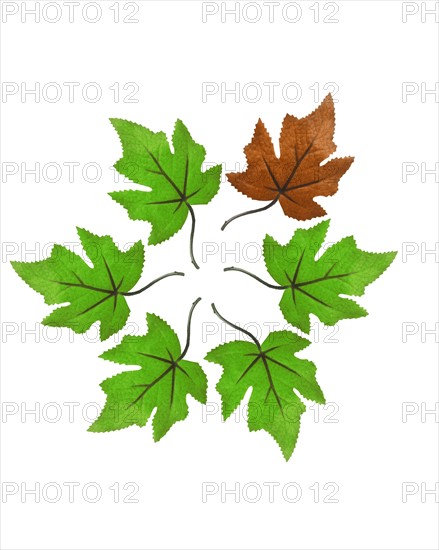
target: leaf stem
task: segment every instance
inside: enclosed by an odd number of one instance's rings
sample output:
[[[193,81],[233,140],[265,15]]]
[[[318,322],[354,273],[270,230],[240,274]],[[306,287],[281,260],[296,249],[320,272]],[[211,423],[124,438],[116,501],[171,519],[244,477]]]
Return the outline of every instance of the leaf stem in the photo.
[[[223,226],[221,228],[222,231],[233,221],[241,217],[252,214],[261,212],[266,210],[270,208],[278,202],[280,195],[278,195],[278,196],[265,206],[257,209],[247,211],[236,215],[231,217],[231,218],[224,222]]]
[[[218,312],[214,303],[212,303],[211,306],[214,313],[220,319],[225,323],[232,327],[233,328],[245,334],[255,343],[258,348],[259,351],[261,351],[261,345],[260,343],[254,335],[248,331],[236,325],[235,325],[226,319]]]
[[[189,348],[190,342],[190,337],[191,321],[193,312],[197,304],[201,301],[201,297],[198,297],[193,303],[189,312],[187,324],[187,338],[186,342],[185,347],[178,359],[175,361],[177,362],[184,358]]]
[[[223,269],[225,272],[230,271],[236,271],[241,272],[255,279],[264,285],[270,288],[278,290],[284,290],[291,287],[289,286],[291,285],[283,286],[275,285],[268,283],[257,276],[243,269],[235,267],[228,267]]]
[[[161,280],[172,276],[184,276],[185,274],[181,272],[173,271],[175,272],[168,273],[159,277],[140,289],[136,291],[118,293],[124,296],[131,296],[139,294],[146,290]]]
[[[186,201],[186,204],[188,208],[189,212],[191,216],[191,221],[192,223],[190,237],[190,255],[192,263],[195,267],[197,269],[199,269],[199,266],[196,261],[194,256],[193,249],[193,245],[195,229],[195,223],[196,223],[194,211],[191,205]]]

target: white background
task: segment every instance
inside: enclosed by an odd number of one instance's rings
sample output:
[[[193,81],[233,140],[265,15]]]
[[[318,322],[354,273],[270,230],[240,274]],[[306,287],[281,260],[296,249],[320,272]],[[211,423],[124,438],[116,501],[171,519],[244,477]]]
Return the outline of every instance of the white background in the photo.
[[[1,418],[2,483],[99,483],[104,495],[95,505],[83,500],[80,491],[72,504],[65,493],[56,505],[15,494],[2,505],[1,544],[3,549],[148,549],[152,548],[369,549],[433,549],[438,547],[437,495],[421,495],[421,487],[433,489],[438,479],[437,422],[432,414],[422,418],[421,409],[433,409],[438,399],[436,337],[420,333],[437,323],[437,257],[421,255],[421,247],[433,249],[437,240],[437,179],[430,174],[423,183],[419,172],[402,182],[402,162],[414,162],[432,168],[437,156],[437,100],[434,95],[402,97],[403,81],[432,89],[437,79],[437,26],[431,14],[423,23],[420,10],[403,22],[401,1],[338,2],[337,23],[324,23],[323,1],[318,23],[310,2],[300,2],[302,12],[296,24],[283,20],[279,6],[270,24],[266,6],[259,22],[222,20],[220,11],[203,22],[201,1],[139,1],[138,23],[114,23],[113,2],[101,1],[102,19],[94,24],[83,20],[80,10],[72,24],[65,9],[59,23],[20,21],[20,12],[2,24],[2,81],[19,83],[80,82],[72,104],[65,93],[58,103],[2,96],[2,162],[23,163],[97,162],[104,168],[100,182],[87,184],[80,172],[70,184],[66,172],[58,183],[3,177],[1,210],[2,248],[2,316],[1,401],[20,404],[18,413]],[[170,135],[177,117],[187,124],[195,140],[207,147],[207,162],[225,162],[228,171],[244,163],[243,146],[250,140],[256,120],[261,116],[276,143],[284,114],[305,116],[318,105],[310,85],[336,82],[337,156],[352,155],[356,158],[334,197],[320,200],[332,219],[327,241],[333,242],[352,233],[364,251],[399,251],[393,266],[358,299],[370,314],[362,319],[341,321],[333,338],[315,318],[314,344],[299,354],[317,363],[317,377],[328,401],[337,404],[336,423],[324,422],[329,412],[321,407],[303,414],[301,433],[292,458],[286,464],[275,442],[264,432],[250,433],[243,418],[222,423],[218,413],[207,416],[201,405],[189,398],[190,415],[157,444],[152,441],[151,425],[105,434],[91,434],[82,413],[96,414],[86,403],[105,403],[99,382],[124,369],[97,357],[115,341],[95,342],[96,329],[86,337],[64,330],[27,334],[51,309],[15,275],[8,261],[41,259],[49,254],[48,243],[77,242],[75,225],[99,234],[110,234],[120,245],[140,239],[147,243],[149,224],[133,221],[105,193],[132,186],[115,182],[110,166],[121,156],[119,141],[107,118],[126,118]],[[222,273],[224,266],[237,264],[267,279],[263,260],[250,261],[267,231],[284,244],[296,228],[312,226],[284,217],[279,207],[236,221],[221,233],[222,222],[235,213],[263,205],[240,195],[225,180],[211,205],[197,207],[196,254],[202,265],[197,273],[188,259],[189,224],[163,245],[148,248],[142,282],[176,269],[186,271],[186,277],[165,280],[150,291],[130,299],[131,318],[144,334],[146,310],[162,316],[184,340],[187,311],[197,295],[204,298],[195,311],[189,359],[200,361],[208,376],[210,411],[220,402],[215,387],[221,368],[201,359],[225,338],[220,332],[203,338],[203,323],[215,323],[210,302],[235,323],[285,323],[277,306],[279,295],[238,273]],[[227,87],[255,81],[265,93],[258,102],[216,94],[202,101],[202,82],[226,83]],[[231,494],[221,503],[221,491],[202,502],[202,484],[259,484],[262,498],[253,504],[241,491],[239,502]],[[21,422],[20,411],[57,402],[64,412],[58,423],[28,415]],[[138,83],[137,103],[115,102],[110,86],[116,83]],[[137,503],[115,503],[111,484],[138,483]],[[92,104],[81,98],[82,85],[97,81],[104,92],[101,100]],[[293,81],[301,86],[301,99],[291,104],[281,95],[282,86]],[[303,495],[295,504],[282,497],[282,486],[294,482],[300,485]],[[201,258],[207,242],[238,252]],[[323,502],[328,481],[338,484],[337,503]],[[65,401],[79,403],[73,422],[69,422]],[[403,501],[403,484],[409,482],[420,490]],[[420,411],[402,422],[404,401]],[[403,322],[419,330],[403,342]],[[273,103],[263,82],[278,82]],[[280,483],[270,503],[266,482]],[[321,490],[318,503],[309,487],[317,482]],[[403,247],[419,251],[403,258]],[[128,13],[120,1],[121,19]]]

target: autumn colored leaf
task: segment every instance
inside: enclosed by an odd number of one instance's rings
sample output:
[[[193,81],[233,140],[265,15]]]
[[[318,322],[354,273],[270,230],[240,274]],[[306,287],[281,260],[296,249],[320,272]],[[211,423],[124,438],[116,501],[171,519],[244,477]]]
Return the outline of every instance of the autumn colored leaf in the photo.
[[[259,118],[252,140],[244,149],[247,160],[247,168],[244,172],[228,173],[227,178],[237,190],[255,200],[271,202],[264,207],[235,215],[223,224],[222,230],[232,221],[242,216],[267,210],[278,202],[287,216],[300,220],[306,220],[325,215],[326,211],[313,200],[318,196],[331,196],[337,192],[340,179],[354,161],[353,157],[336,158],[321,164],[337,149],[333,139],[335,124],[334,105],[330,93],[315,111],[302,119],[288,114],[284,119],[279,142],[280,148],[280,157],[276,156],[271,138],[263,123]]]
[[[248,426],[251,431],[264,430],[270,434],[278,444],[286,460],[290,458],[296,444],[300,428],[300,419],[306,408],[300,396],[321,404],[325,404],[325,399],[316,379],[316,367],[312,362],[299,358],[295,354],[308,346],[309,341],[289,331],[274,331],[261,343],[250,332],[231,323],[221,316],[212,303],[213,311],[224,322],[248,336],[254,342],[234,341],[220,345],[208,353],[205,359],[223,366],[223,373],[217,385],[217,389],[222,399],[222,412],[224,421],[233,413],[243,399],[249,388],[252,388],[248,406]]]
[[[201,298],[193,303],[188,318],[187,339],[185,347],[182,351],[178,337],[169,325],[157,315],[147,313],[148,334],[141,336],[125,336],[120,344],[102,354],[102,358],[123,365],[139,365],[140,369],[122,372],[102,382],[101,387],[108,396],[99,418],[88,429],[92,432],[105,432],[122,429],[132,425],[145,426],[152,413],[156,409],[153,420],[153,431],[154,441],[160,440],[177,421],[183,420],[188,416],[187,394],[202,403],[206,403],[207,380],[200,364],[184,359],[189,348],[191,319],[194,308]]]
[[[111,121],[120,138],[124,155],[114,164],[117,171],[139,185],[146,187],[143,191],[137,190],[116,191],[109,193],[112,198],[126,209],[130,218],[134,220],[145,220],[151,222],[152,228],[148,244],[158,244],[168,239],[181,229],[190,214],[192,225],[190,239],[190,253],[193,265],[198,268],[193,252],[193,243],[195,227],[195,216],[193,206],[208,204],[218,191],[220,183],[221,165],[213,166],[202,172],[202,166],[206,153],[205,148],[194,141],[181,119],[176,121],[172,137],[173,153],[164,132],[154,132],[138,124],[125,120],[113,118]]]
[[[130,291],[140,278],[144,264],[144,247],[140,240],[125,252],[121,252],[110,236],[98,236],[80,228],[76,228],[84,250],[94,267],[89,266],[83,258],[63,246],[54,245],[49,258],[35,262],[10,262],[18,275],[34,290],[43,295],[48,305],[69,303],[69,305],[57,308],[42,321],[44,325],[55,327],[67,327],[79,334],[86,332],[95,321],[100,321],[100,339],[105,340],[125,326],[130,310],[127,304],[126,297],[141,293],[163,278],[173,275],[183,275],[183,273],[175,272],[160,277],[137,291]]]
[[[377,253],[364,252],[358,248],[353,237],[346,237],[326,249],[316,261],[315,257],[322,247],[329,224],[328,219],[309,229],[297,229],[288,245],[281,245],[268,234],[264,239],[263,250],[266,266],[268,271],[277,284],[267,283],[258,277],[240,268],[225,268],[225,271],[239,271],[249,275],[270,288],[283,291],[282,297],[279,305],[286,321],[306,333],[310,331],[310,314],[314,314],[325,324],[329,326],[335,325],[339,320],[362,317],[368,314],[366,310],[354,301],[343,296],[362,296],[367,285],[373,282],[390,266],[397,252]]]

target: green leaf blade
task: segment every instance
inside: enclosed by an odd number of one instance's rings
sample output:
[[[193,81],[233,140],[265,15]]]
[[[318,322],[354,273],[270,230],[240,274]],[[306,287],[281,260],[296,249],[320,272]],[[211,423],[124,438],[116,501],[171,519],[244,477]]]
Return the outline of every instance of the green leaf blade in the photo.
[[[144,249],[140,240],[125,252],[121,252],[109,236],[100,237],[78,227],[78,233],[85,252],[93,267],[89,266],[81,257],[62,246],[55,244],[49,258],[34,263],[12,262],[12,266],[19,276],[33,289],[43,295],[46,303],[50,305],[70,303],[68,305],[57,308],[42,321],[44,325],[56,327],[67,327],[80,334],[89,329],[95,322],[100,321],[100,339],[104,340],[122,329],[128,319],[129,311],[123,292],[128,292],[138,281],[142,272],[144,261]]]
[[[289,286],[284,291],[279,305],[285,319],[294,326],[306,333],[310,332],[310,314],[314,314],[326,325],[331,326],[344,319],[358,318],[367,315],[367,311],[353,300],[344,296],[363,296],[366,287],[378,278],[390,265],[396,256],[396,252],[380,253],[365,252],[358,248],[353,237],[348,237],[331,246],[316,260],[317,254],[321,248],[330,222],[325,221],[309,229],[298,229],[288,244],[283,246],[267,235],[264,241],[264,256],[267,269],[272,277],[283,286]]]
[[[94,432],[106,432],[125,428],[132,425],[143,426],[147,423],[154,409],[156,409],[152,423],[154,441],[160,440],[177,421],[184,420],[188,415],[187,395],[190,395],[200,402],[205,404],[207,396],[207,379],[199,364],[189,361],[180,359],[181,346],[176,334],[168,324],[158,316],[147,313],[148,334],[141,336],[125,336],[119,345],[103,353],[100,357],[119,364],[140,366],[140,369],[121,373],[104,381],[101,386],[107,396],[105,405],[99,417],[88,430]]]
[[[271,332],[260,348],[255,344],[244,342],[232,342],[219,346],[208,353],[205,359],[222,365],[223,373],[217,386],[222,399],[223,415],[225,419],[235,410],[248,390],[252,387],[248,407],[248,426],[250,431],[264,430],[270,434],[278,444],[286,460],[290,458],[295,447],[300,428],[300,416],[307,409],[296,391],[305,397],[319,403],[325,403],[323,394],[315,378],[316,368],[312,362],[296,357],[296,353],[309,345],[308,341],[289,331]]]
[[[172,138],[173,150],[172,153],[165,134],[161,132],[156,133],[135,123],[119,119],[110,119],[118,134],[123,148],[123,156],[114,167],[133,182],[149,188],[150,192],[122,191],[113,192],[109,195],[126,209],[131,219],[148,221],[152,227],[149,244],[158,244],[170,238],[182,228],[188,216],[189,205],[207,204],[218,192],[220,183],[221,165],[214,166],[203,172],[202,167],[206,154],[205,148],[193,140],[187,128],[181,120],[176,121]]]

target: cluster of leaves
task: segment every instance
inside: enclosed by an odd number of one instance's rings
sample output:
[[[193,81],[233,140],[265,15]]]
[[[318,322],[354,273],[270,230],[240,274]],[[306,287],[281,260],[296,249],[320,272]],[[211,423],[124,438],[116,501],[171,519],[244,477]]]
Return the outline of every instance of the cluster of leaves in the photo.
[[[268,234],[263,241],[264,264],[276,285],[238,267],[229,267],[224,270],[245,273],[271,289],[282,291],[280,310],[288,323],[307,334],[310,330],[310,313],[327,325],[335,325],[339,320],[367,316],[366,310],[346,296],[362,296],[366,286],[382,274],[394,259],[396,253],[370,253],[359,250],[353,237],[346,237],[320,254],[329,225],[328,219],[308,229],[297,229],[288,244],[282,245]],[[129,316],[128,297],[140,294],[165,277],[184,274],[177,271],[163,275],[137,290],[132,290],[141,278],[145,260],[141,241],[122,253],[109,236],[100,237],[78,227],[78,235],[90,263],[62,246],[55,245],[49,258],[35,263],[13,262],[14,269],[29,286],[43,295],[48,305],[63,304],[42,321],[45,325],[69,328],[81,334],[99,320],[101,341],[123,329]],[[189,214],[191,218],[190,253],[192,263],[198,268],[193,251],[195,224],[194,205],[206,204],[218,193],[221,171],[220,164],[202,172],[206,149],[194,141],[182,121],[176,122],[172,139],[173,152],[164,133],[152,131],[130,121],[111,119],[123,146],[123,157],[114,165],[120,173],[146,189],[111,192],[110,196],[126,209],[131,219],[148,221],[152,225],[148,244],[159,244],[181,230]],[[220,319],[246,335],[250,340],[225,343],[210,351],[204,359],[223,366],[223,373],[217,387],[222,399],[224,420],[230,416],[251,387],[248,422],[250,431],[264,429],[276,440],[288,461],[294,449],[300,428],[300,418],[306,409],[302,398],[325,404],[325,398],[317,382],[315,364],[295,355],[311,343],[293,331],[274,331],[261,343],[249,332],[227,321],[212,304],[213,311]],[[141,367],[112,376],[100,385],[108,397],[101,414],[89,430],[96,433],[117,430],[132,425],[145,426],[155,408],[153,423],[154,441],[163,437],[175,422],[188,416],[187,395],[206,403],[207,378],[199,364],[185,359],[190,343],[191,319],[200,297],[192,305],[188,318],[186,342],[183,350],[177,335],[165,321],[150,312],[146,314],[148,333],[143,336],[125,336],[119,345],[103,353],[102,358],[119,364]],[[323,163],[334,151],[334,107],[329,95],[314,112],[301,119],[288,114],[284,119],[280,139],[280,157],[276,156],[271,138],[262,122],[258,120],[252,141],[244,149],[248,164],[244,172],[227,174],[228,179],[237,190],[256,200],[269,201],[266,206],[233,216],[222,227],[243,216],[267,210],[279,202],[285,214],[297,220],[306,220],[327,214],[313,198],[332,195],[338,190],[338,182],[354,160],[350,157],[336,158]]]

